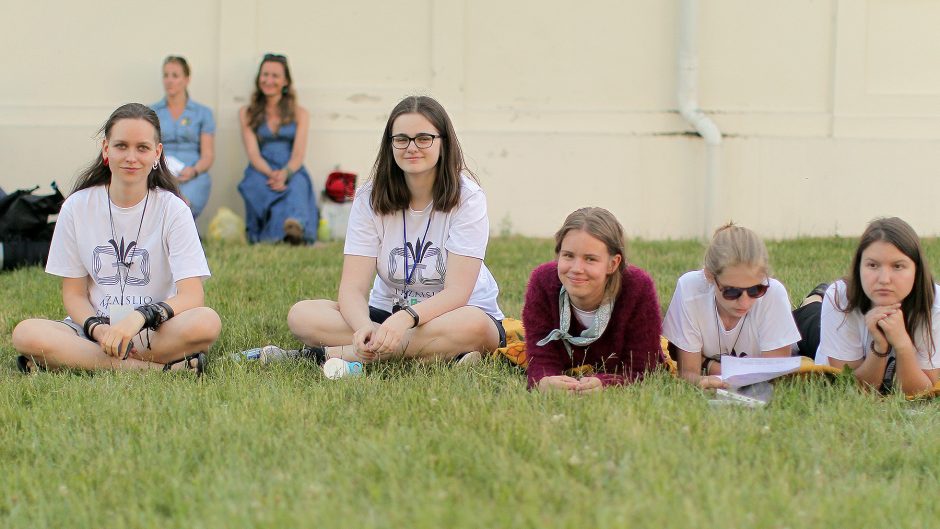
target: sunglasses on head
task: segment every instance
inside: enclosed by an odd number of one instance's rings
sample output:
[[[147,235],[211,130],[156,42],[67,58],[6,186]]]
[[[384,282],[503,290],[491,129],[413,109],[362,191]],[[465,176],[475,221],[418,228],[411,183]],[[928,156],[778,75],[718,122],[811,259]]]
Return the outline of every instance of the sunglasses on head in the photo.
[[[769,284],[760,284],[744,288],[722,286],[718,281],[716,276],[715,282],[723,298],[730,301],[733,301],[738,299],[746,292],[749,297],[753,299],[756,299],[764,296],[769,288]]]
[[[284,62],[286,63],[287,59],[285,55],[280,54],[266,53],[263,58],[263,62],[269,61]]]

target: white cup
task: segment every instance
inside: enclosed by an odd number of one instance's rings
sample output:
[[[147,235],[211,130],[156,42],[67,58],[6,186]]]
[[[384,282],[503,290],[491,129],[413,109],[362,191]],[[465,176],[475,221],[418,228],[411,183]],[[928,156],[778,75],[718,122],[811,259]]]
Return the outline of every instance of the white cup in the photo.
[[[335,380],[350,375],[360,375],[363,370],[361,362],[348,362],[340,358],[330,358],[324,363],[323,368],[324,374],[328,379]]]

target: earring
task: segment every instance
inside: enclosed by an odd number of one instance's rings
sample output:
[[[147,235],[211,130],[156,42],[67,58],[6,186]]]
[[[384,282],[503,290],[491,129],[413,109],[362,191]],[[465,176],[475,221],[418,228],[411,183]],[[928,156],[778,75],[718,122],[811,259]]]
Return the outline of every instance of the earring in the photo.
[[[288,94],[288,86],[284,86],[282,89],[282,95],[284,95]]]
[[[109,161],[107,157],[103,157],[103,164],[104,166],[108,166],[109,165]]]
[[[152,170],[157,170],[159,167],[159,159],[156,159],[152,167],[154,169]]]

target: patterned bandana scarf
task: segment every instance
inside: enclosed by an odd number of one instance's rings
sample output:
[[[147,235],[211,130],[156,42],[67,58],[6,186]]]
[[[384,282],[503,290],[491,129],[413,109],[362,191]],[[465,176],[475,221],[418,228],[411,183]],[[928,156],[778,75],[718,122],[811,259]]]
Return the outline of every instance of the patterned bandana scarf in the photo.
[[[541,347],[554,340],[561,340],[573,361],[573,351],[572,346],[579,347],[589,346],[602,336],[611,318],[613,303],[612,299],[605,299],[598,308],[592,325],[587,329],[581,332],[580,336],[572,336],[569,332],[571,321],[570,299],[565,288],[561,287],[559,296],[560,316],[560,325],[558,329],[554,329],[545,337],[536,343]]]

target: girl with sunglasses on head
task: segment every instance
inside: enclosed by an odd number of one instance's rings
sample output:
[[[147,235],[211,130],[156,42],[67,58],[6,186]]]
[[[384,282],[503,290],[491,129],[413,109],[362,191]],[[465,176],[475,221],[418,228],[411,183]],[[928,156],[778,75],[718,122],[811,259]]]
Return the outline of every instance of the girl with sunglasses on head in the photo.
[[[311,180],[304,166],[309,122],[309,112],[297,103],[289,67],[285,55],[266,54],[261,62],[255,81],[255,90],[248,106],[241,108],[239,114],[243,142],[250,162],[238,187],[245,203],[247,235],[251,243],[284,241],[294,245],[315,243],[318,213]]]
[[[526,347],[528,386],[543,391],[561,390],[570,393],[591,393],[612,385],[620,385],[638,380],[661,363],[660,331],[661,327],[659,303],[653,281],[646,272],[625,262],[623,228],[614,216],[606,209],[589,207],[577,210],[569,215],[555,236],[556,260],[537,267],[529,280],[523,311],[523,320],[528,340]]]
[[[189,97],[188,86],[190,79],[190,68],[185,58],[177,56],[168,56],[163,63],[163,83],[166,96],[151,107],[159,116],[165,156],[169,167],[176,177],[182,197],[188,203],[194,218],[199,216],[208,201],[211,189],[211,181],[208,171],[214,161],[214,143],[215,123],[211,109],[194,101]]]
[[[189,369],[201,374],[205,366],[205,352],[216,340],[222,327],[218,315],[204,304],[203,280],[210,274],[190,210],[179,197],[175,180],[168,170],[163,156],[158,116],[148,107],[132,102],[116,109],[102,128],[104,139],[98,157],[80,176],[73,191],[63,204],[56,224],[46,268],[48,273],[62,277],[62,298],[68,317],[61,321],[30,319],[15,326],[12,344],[21,354],[16,361],[23,372],[52,368],[154,370]]]
[[[743,356],[788,357],[794,344],[801,339],[791,313],[789,298],[785,287],[770,275],[767,250],[762,240],[751,230],[729,223],[716,231],[705,253],[703,269],[686,273],[680,277],[665,318],[663,333],[678,364],[681,377],[702,388],[720,388],[725,386],[718,376],[721,372],[721,355]]]
[[[884,392],[890,391],[896,383],[905,394],[912,395],[931,389],[940,377],[940,355],[937,350],[935,338],[940,332],[940,299],[917,234],[905,221],[895,217],[876,220],[870,223],[862,235],[846,277],[829,286],[820,307],[820,342],[816,355],[816,363],[841,368],[849,365],[858,381]]]
[[[497,304],[498,286],[483,262],[489,235],[486,198],[474,175],[468,171],[451,121],[441,104],[428,96],[411,96],[398,103],[392,111],[382,135],[370,181],[357,191],[352,205],[344,251],[345,255],[337,302],[326,300],[307,300],[296,304],[287,316],[290,329],[307,347],[302,354],[315,356],[320,361],[336,356],[347,361],[371,362],[396,358],[434,359],[474,359],[505,344],[505,332],[501,323],[503,315]]]

